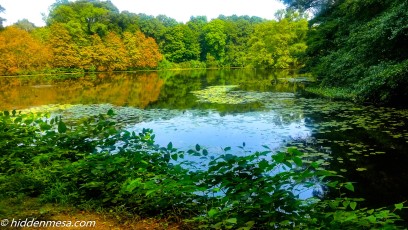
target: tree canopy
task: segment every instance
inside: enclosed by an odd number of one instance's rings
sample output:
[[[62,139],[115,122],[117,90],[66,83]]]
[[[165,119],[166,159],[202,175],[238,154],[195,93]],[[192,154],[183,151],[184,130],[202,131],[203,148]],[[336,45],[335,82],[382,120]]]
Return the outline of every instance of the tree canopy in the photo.
[[[46,26],[38,29],[29,20],[23,19],[14,24],[14,28],[29,32],[28,36],[35,40],[43,51],[52,56],[43,67],[63,71],[79,70],[92,71],[107,71],[149,68],[171,68],[176,65],[188,68],[207,67],[249,67],[272,68],[296,68],[302,65],[300,58],[305,49],[305,32],[307,28],[306,20],[293,10],[289,11],[282,11],[282,17],[277,20],[266,20],[256,17],[234,15],[230,16],[221,15],[217,18],[209,21],[205,16],[199,16],[191,17],[187,23],[181,23],[172,18],[162,15],[154,16],[143,14],[137,14],[126,11],[120,12],[110,1],[94,0],[57,0],[50,8],[46,21]],[[41,70],[40,66],[25,69],[20,66],[0,69],[0,74],[12,74],[27,73]],[[9,35],[5,34],[0,33],[0,37]],[[19,46],[25,46],[22,40]],[[262,49],[261,53],[256,49]]]
[[[308,47],[307,54],[309,60],[307,64],[308,70],[314,72],[322,82],[322,86],[347,88],[354,92],[357,101],[369,101],[379,103],[399,102],[399,98],[408,96],[408,1],[388,0],[375,0],[353,1],[342,0],[322,1],[308,1],[299,0],[295,1],[284,1],[294,6],[306,7],[305,3],[320,3],[326,6],[309,22],[311,29],[308,36]]]

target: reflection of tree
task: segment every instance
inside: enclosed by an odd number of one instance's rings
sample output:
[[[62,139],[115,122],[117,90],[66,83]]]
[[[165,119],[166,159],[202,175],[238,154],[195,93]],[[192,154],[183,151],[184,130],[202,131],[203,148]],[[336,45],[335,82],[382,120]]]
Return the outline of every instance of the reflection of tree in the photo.
[[[263,104],[260,102],[240,104],[234,104],[236,105],[217,103],[197,103],[197,99],[191,92],[203,89],[209,86],[220,85],[239,85],[238,90],[251,91],[266,92],[274,90],[278,92],[296,92],[298,86],[304,87],[302,83],[291,83],[288,79],[293,78],[294,73],[286,70],[282,71],[274,71],[247,69],[239,69],[225,70],[202,70],[180,71],[167,71],[159,72],[161,78],[165,79],[164,87],[161,91],[159,100],[150,107],[155,108],[186,109],[192,108],[213,109],[223,113],[234,113],[259,110],[263,108]],[[273,86],[270,82],[274,78],[279,78],[279,83]]]
[[[206,71],[204,70],[194,70],[192,71],[168,71],[160,72],[161,78],[165,79],[165,84],[163,88],[160,93],[159,100],[151,107],[158,108],[164,108],[187,109],[192,107],[196,104],[194,96],[189,92],[196,90],[202,89],[202,78]]]
[[[71,79],[60,79],[56,78],[52,79],[36,78],[32,79],[22,78],[0,78],[0,93],[1,109],[17,109],[50,104],[86,104],[109,103],[120,106],[132,106],[144,108],[149,104],[157,100],[164,81],[159,78],[157,72],[145,72],[130,75],[128,74],[100,74],[96,76],[88,76]]]
[[[50,104],[79,104],[110,103],[121,106],[128,106],[156,108],[187,109],[192,108],[213,109],[225,113],[252,111],[262,109],[263,104],[259,102],[234,105],[210,103],[197,103],[197,98],[190,92],[203,89],[211,85],[239,85],[238,90],[266,92],[273,89],[282,92],[294,92],[296,86],[284,79],[291,75],[286,72],[273,73],[269,71],[236,69],[237,70],[209,70],[167,71],[112,74],[102,73],[82,77],[67,75],[50,77],[6,78],[0,79],[0,97],[2,108],[22,108]],[[276,77],[280,79],[277,85],[272,86],[269,81]]]

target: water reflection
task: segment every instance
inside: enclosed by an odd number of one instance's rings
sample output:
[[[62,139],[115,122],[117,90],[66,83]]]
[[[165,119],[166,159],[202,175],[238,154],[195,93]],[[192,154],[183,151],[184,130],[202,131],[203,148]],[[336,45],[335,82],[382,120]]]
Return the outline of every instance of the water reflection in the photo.
[[[161,145],[166,145],[171,141],[175,147],[186,150],[191,149],[198,143],[209,150],[210,153],[223,153],[222,149],[226,147],[233,147],[235,154],[240,152],[237,146],[242,146],[245,141],[245,151],[259,151],[266,150],[261,146],[265,145],[273,149],[281,148],[287,142],[299,138],[304,138],[311,135],[310,129],[305,126],[305,121],[301,114],[293,114],[290,120],[273,111],[265,112],[252,112],[223,115],[216,111],[211,110],[204,112],[197,110],[188,110],[178,116],[168,119],[164,119],[164,111],[162,111],[163,117],[149,121],[145,121],[128,126],[128,129],[132,131],[139,131],[144,127],[148,127],[154,130],[156,137],[156,142]],[[245,152],[241,151],[242,155]]]
[[[90,104],[109,103],[114,105],[129,106],[144,108],[158,99],[164,80],[160,78],[157,72],[145,72],[136,74],[118,74],[110,75],[104,74],[81,76],[73,76],[69,75],[57,76],[17,77],[0,78],[0,109],[21,109],[38,106],[53,104]]]

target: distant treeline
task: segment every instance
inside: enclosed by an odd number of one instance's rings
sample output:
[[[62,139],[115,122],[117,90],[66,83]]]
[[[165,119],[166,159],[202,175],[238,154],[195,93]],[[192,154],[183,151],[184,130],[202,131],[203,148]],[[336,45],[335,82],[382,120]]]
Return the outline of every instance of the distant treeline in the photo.
[[[104,71],[165,68],[238,67],[287,68],[296,68],[302,66],[301,59],[307,47],[305,41],[308,28],[305,16],[297,11],[285,10],[279,11],[276,15],[277,20],[265,20],[258,17],[240,16],[221,16],[209,22],[205,16],[192,17],[187,23],[182,23],[163,15],[155,17],[143,14],[137,14],[125,11],[121,12],[109,1],[91,0],[68,1],[64,0],[53,4],[47,17],[45,27],[37,28],[30,22],[24,19],[19,21],[13,25],[2,29],[0,33],[0,74],[4,75],[51,71]]]

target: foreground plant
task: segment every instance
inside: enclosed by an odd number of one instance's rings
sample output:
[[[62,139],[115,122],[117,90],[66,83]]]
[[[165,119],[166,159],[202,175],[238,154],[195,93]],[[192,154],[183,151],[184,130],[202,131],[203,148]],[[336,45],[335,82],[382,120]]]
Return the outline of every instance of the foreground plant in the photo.
[[[47,115],[19,114],[15,111],[0,113],[0,146],[3,151],[0,157],[0,199],[6,199],[17,196],[26,196],[39,197],[42,201],[114,210],[118,206],[130,213],[148,217],[155,216],[170,217],[176,220],[184,220],[187,227],[210,229],[245,229],[298,228],[349,229],[396,228],[401,219],[395,212],[404,208],[403,202],[391,208],[368,209],[361,207],[361,199],[347,197],[345,191],[354,191],[353,183],[343,181],[337,173],[323,168],[323,160],[311,158],[294,148],[289,148],[284,152],[273,152],[266,147],[265,151],[239,156],[232,154],[229,147],[225,148],[223,154],[217,155],[210,153],[199,145],[188,151],[178,151],[170,142],[166,147],[156,146],[151,130],[145,129],[138,133],[119,130],[109,118],[115,113],[110,109],[107,114],[84,119],[80,121],[64,121],[59,117],[51,117]],[[302,193],[314,191],[321,191],[326,190],[338,190],[340,195],[334,199],[324,199],[325,195],[301,197]]]

